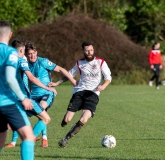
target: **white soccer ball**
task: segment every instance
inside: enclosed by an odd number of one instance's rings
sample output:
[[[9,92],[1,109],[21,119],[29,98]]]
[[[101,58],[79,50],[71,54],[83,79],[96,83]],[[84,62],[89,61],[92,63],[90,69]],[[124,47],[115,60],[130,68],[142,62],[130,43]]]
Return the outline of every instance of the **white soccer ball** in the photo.
[[[102,146],[106,148],[114,148],[116,145],[116,138],[114,136],[110,135],[106,135],[102,138],[101,142]]]

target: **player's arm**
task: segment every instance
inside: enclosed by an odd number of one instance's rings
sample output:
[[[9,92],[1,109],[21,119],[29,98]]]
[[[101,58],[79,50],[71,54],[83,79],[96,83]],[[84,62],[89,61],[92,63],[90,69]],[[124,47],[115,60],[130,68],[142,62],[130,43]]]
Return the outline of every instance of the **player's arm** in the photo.
[[[15,68],[11,66],[6,66],[5,70],[6,76],[6,80],[8,84],[11,89],[16,95],[19,99],[20,100],[21,100],[23,105],[25,109],[25,110],[29,110],[33,109],[33,107],[31,101],[29,99],[25,98],[25,96],[22,92],[19,86],[18,82],[16,78],[16,68]]]
[[[33,83],[40,87],[53,92],[56,94],[57,94],[56,90],[53,88],[48,87],[43,84],[34,76],[33,75],[30,71],[26,70],[25,72],[29,80]]]
[[[68,78],[64,76],[65,77],[62,77],[59,81],[55,82],[51,82],[47,85],[50,87],[54,87],[53,86],[55,87],[61,84],[62,83],[66,82],[67,80],[68,82]]]
[[[58,83],[59,84],[63,83],[65,81],[70,80],[70,81],[75,87],[76,83],[76,80],[71,76],[67,70],[57,65],[54,70],[54,71],[62,73],[64,76]]]
[[[102,66],[101,71],[103,75],[104,79],[104,83],[102,85],[98,86],[97,90],[99,91],[103,91],[111,82],[112,81],[111,72],[106,62],[104,61],[103,65]]]

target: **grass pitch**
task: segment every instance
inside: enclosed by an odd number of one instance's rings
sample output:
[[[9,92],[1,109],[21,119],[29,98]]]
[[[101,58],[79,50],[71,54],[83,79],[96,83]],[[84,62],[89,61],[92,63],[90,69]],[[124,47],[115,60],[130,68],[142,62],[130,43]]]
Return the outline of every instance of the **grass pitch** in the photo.
[[[95,114],[94,118],[89,119],[88,123],[84,125],[80,132],[71,139],[69,141],[67,148],[60,148],[58,145],[58,141],[65,136],[65,135],[70,129],[73,124],[78,121],[81,112],[78,112],[70,123],[66,127],[62,128],[60,124],[67,107],[69,101],[71,97],[72,86],[68,85],[62,85],[57,87],[58,94],[53,105],[48,112],[51,117],[51,122],[48,126],[48,130],[49,148],[41,148],[41,141],[36,142],[35,149],[35,160],[54,160],[52,159],[60,160],[165,160],[165,87],[161,85],[159,90],[156,90],[155,87],[143,86],[119,86],[111,85],[104,91],[100,94],[100,101]],[[20,145],[21,141],[19,139],[15,148],[8,149],[4,148],[0,154],[0,159],[5,160],[16,160],[20,159],[19,156]],[[117,140],[117,144],[115,148],[111,149],[103,148],[101,145],[101,138],[107,134],[112,134]],[[8,131],[8,136],[6,142],[6,144],[10,142],[11,138],[11,131]],[[35,117],[30,118],[33,126],[37,122],[37,118]]]

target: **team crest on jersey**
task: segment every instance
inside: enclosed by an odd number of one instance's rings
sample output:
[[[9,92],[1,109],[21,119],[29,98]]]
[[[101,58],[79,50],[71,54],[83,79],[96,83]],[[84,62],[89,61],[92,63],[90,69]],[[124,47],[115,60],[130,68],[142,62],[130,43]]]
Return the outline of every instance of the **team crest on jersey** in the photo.
[[[11,61],[17,62],[18,60],[18,56],[14,54],[10,54],[9,59]]]
[[[26,63],[22,63],[21,66],[24,67],[28,67],[28,64]]]
[[[92,67],[92,69],[97,69],[97,66],[94,64]]]
[[[52,66],[53,63],[50,61],[48,61],[49,66]]]

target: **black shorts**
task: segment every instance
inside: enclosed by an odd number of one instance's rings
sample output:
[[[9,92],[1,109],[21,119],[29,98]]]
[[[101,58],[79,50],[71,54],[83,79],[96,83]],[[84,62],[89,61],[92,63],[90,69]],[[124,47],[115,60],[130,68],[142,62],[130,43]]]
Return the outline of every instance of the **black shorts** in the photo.
[[[73,95],[68,106],[67,110],[70,111],[75,112],[81,110],[90,110],[92,114],[92,118],[94,116],[96,109],[96,107],[99,101],[99,99],[98,95],[91,91],[85,90],[86,91],[81,91],[74,94]]]

